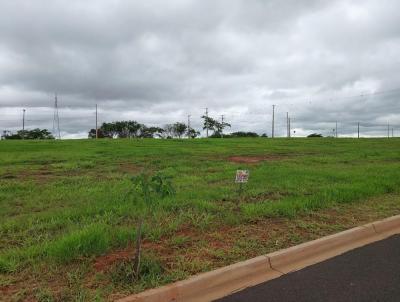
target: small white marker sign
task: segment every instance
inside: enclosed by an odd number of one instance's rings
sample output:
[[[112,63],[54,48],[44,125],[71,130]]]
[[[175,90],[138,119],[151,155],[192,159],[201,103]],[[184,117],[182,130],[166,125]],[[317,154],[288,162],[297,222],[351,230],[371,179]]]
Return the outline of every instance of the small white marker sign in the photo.
[[[249,174],[249,170],[237,170],[236,173],[235,183],[246,183],[248,182]]]

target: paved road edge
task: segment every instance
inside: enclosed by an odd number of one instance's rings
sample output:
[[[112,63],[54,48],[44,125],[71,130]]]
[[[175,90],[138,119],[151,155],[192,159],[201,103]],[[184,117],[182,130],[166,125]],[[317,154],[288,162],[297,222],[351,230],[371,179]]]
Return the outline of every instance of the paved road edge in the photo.
[[[392,217],[348,230],[265,255],[254,258],[205,273],[168,285],[126,297],[116,302],[124,302],[195,302],[211,301],[228,295],[254,285],[279,277],[284,274],[301,269],[310,265],[318,263],[351,250],[376,241],[382,240],[392,235],[400,233],[400,215]]]

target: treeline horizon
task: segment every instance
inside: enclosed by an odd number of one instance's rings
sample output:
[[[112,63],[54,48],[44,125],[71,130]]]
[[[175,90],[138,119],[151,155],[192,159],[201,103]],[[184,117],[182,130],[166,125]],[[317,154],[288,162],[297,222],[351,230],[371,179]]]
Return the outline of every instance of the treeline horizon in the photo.
[[[171,139],[176,138],[180,139],[185,137],[193,139],[200,137],[200,131],[182,122],[176,122],[171,124],[167,124],[162,127],[152,126],[148,126],[142,123],[132,120],[125,121],[104,122],[98,129],[93,128],[88,131],[88,139],[99,138],[148,138]],[[209,138],[223,138],[246,137],[268,137],[265,133],[261,135],[254,132],[239,131],[227,134],[223,133],[224,129],[231,126],[230,124],[224,121],[220,122],[208,116],[202,116],[204,121],[203,126],[203,130],[210,132]],[[4,131],[1,137],[3,139],[56,139],[47,129],[41,129],[37,128],[32,130],[20,130],[15,133],[8,131]]]
[[[195,138],[200,137],[200,132],[184,123],[178,122],[164,125],[163,127],[147,126],[146,125],[133,120],[126,121],[104,122],[97,130],[97,136],[96,133],[96,129],[92,128],[88,133],[88,138],[152,138],[171,139],[176,138],[180,139],[185,137],[194,139]],[[203,116],[204,121],[203,130],[208,130],[212,132],[209,138],[247,137],[269,137],[265,134],[260,135],[255,132],[240,131],[227,134],[223,134],[223,128],[230,127],[230,123],[219,122],[211,118],[212,117]]]

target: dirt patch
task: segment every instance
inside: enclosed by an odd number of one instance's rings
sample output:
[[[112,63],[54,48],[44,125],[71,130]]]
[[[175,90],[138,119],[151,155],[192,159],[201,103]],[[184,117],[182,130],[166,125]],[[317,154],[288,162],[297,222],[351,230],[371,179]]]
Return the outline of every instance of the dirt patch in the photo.
[[[133,246],[126,247],[127,248],[111,252],[107,254],[97,257],[93,265],[94,269],[98,272],[103,272],[107,271],[116,263],[128,260],[133,259],[135,254],[135,250]],[[143,239],[142,246],[142,251],[150,251],[155,254],[159,255],[161,260],[166,261],[170,261],[175,257],[171,257],[175,252],[174,248],[169,246],[166,242],[170,239],[166,237],[162,239],[162,244],[159,242],[151,242]]]
[[[0,176],[0,179],[6,179],[20,181],[33,181],[39,184],[45,184],[57,180],[68,177],[89,176],[99,178],[99,174],[94,171],[87,171],[78,169],[65,171],[59,171],[55,170],[48,166],[45,166],[35,170],[24,170],[12,173],[8,173]]]
[[[98,272],[107,270],[111,265],[117,262],[131,258],[132,258],[133,254],[134,254],[132,249],[126,249],[124,250],[119,250],[96,258],[96,260],[94,264],[94,269]]]
[[[258,163],[264,161],[276,161],[284,159],[288,157],[277,155],[270,155],[266,156],[232,156],[227,159],[232,162],[239,163],[253,164]]]
[[[14,285],[9,285],[5,286],[0,286],[0,294],[3,296],[11,296],[18,291],[18,288]]]
[[[129,174],[135,175],[138,174],[143,171],[143,167],[136,165],[132,163],[127,162],[123,162],[118,165],[118,170],[124,173]]]

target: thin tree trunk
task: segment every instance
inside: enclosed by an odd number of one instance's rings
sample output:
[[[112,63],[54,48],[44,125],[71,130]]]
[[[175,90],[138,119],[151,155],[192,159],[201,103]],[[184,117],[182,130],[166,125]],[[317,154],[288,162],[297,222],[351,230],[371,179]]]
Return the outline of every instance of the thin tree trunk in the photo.
[[[136,247],[134,261],[134,270],[136,279],[139,279],[141,254],[141,237],[143,223],[143,219],[141,218],[138,224],[136,238]]]

